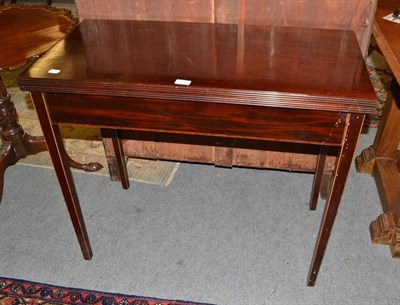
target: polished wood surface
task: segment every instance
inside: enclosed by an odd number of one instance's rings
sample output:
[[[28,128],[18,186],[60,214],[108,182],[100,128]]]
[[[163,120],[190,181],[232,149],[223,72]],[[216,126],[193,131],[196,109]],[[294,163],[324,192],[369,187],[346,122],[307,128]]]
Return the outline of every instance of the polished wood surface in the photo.
[[[366,1],[362,0],[279,0],[204,0],[200,1],[184,0],[119,0],[115,1],[99,0],[75,0],[80,21],[87,19],[140,20],[174,21],[265,25],[316,28],[342,29],[354,31],[363,54],[366,58],[377,0]],[[150,133],[143,139],[133,132],[123,132],[126,138],[123,142],[125,153],[130,157],[173,160],[183,160],[227,166],[248,166],[262,168],[283,168],[294,171],[314,172],[316,168],[316,155],[309,152],[309,147],[299,145],[295,151],[279,151],[275,149],[265,149],[265,145],[251,143],[252,150],[247,149],[248,143],[241,141],[232,141],[229,145],[229,150],[221,147],[220,140],[207,139],[207,145],[204,145],[206,139],[193,136],[190,144],[182,144],[178,142],[170,143],[171,135]],[[321,194],[327,194],[335,162],[335,156],[328,156],[326,162],[322,185]],[[104,137],[103,142],[107,157],[109,168],[114,169],[117,161],[113,158],[112,139]],[[118,180],[118,173],[111,170],[112,180]],[[262,149],[253,149],[257,144]]]
[[[366,55],[369,43],[377,0],[366,1],[362,0],[282,0],[278,1],[274,0],[203,0],[199,1],[187,0],[120,0],[116,1],[102,0],[75,0],[80,20],[91,19],[145,20],[201,22],[216,23],[231,23],[301,27],[339,29],[352,30],[356,33],[357,39],[364,55]]]
[[[261,26],[244,26],[220,24],[201,24],[193,23],[84,20],[78,29],[49,51],[20,81],[28,91],[33,84],[34,89],[49,92],[58,92],[61,82],[69,82],[68,92],[83,94],[106,94],[152,98],[157,98],[161,95],[173,99],[207,102],[229,103],[304,109],[369,113],[375,108],[371,103],[375,98],[370,89],[370,82],[354,33],[350,31]],[[174,85],[177,78],[192,81],[190,86]],[[52,69],[60,69],[61,73],[52,75],[47,72]],[[29,85],[24,82],[25,77],[30,79]],[[204,53],[199,45],[210,51]]]
[[[2,36],[2,41],[0,45],[0,69],[14,69],[20,67],[30,60],[42,54],[74,28],[76,24],[76,20],[69,10],[52,8],[42,5],[17,4],[13,5],[0,6],[0,25]]]
[[[229,143],[236,140],[288,144],[285,149],[302,144],[315,148],[322,147],[321,156],[330,150],[335,151],[338,160],[311,267],[307,284],[314,286],[340,202],[365,114],[373,112],[375,107],[375,93],[370,82],[355,35],[350,31],[200,23],[129,21],[85,20],[74,30],[19,77],[20,88],[31,92],[64,196],[85,258],[91,259],[91,250],[58,126],[64,124],[102,127],[102,134],[112,138],[117,171],[125,176],[123,140],[124,131],[151,132],[175,135],[174,141],[190,142],[193,136],[218,139],[221,143],[217,153],[221,164],[229,164],[232,153]],[[319,161],[316,166],[317,180],[321,178],[325,162]],[[175,85],[176,78],[192,81],[189,85]],[[320,181],[315,181],[313,194],[318,193]],[[61,70],[58,74],[48,73],[52,69]],[[126,177],[121,177],[121,182],[126,183]]]
[[[399,85],[400,79],[400,24],[383,19],[383,17],[393,13],[395,9],[400,8],[400,3],[396,0],[380,0],[376,14],[376,20],[374,25],[373,34],[379,48],[386,59],[394,77],[391,87],[391,91],[388,95],[383,113],[382,118],[376,137],[372,146],[364,150],[357,158],[357,167],[358,171],[366,173],[373,173],[381,200],[383,212],[370,226],[371,237],[373,242],[381,244],[390,245],[391,253],[394,258],[400,258],[400,198],[399,153],[398,148],[400,141],[400,89]]]

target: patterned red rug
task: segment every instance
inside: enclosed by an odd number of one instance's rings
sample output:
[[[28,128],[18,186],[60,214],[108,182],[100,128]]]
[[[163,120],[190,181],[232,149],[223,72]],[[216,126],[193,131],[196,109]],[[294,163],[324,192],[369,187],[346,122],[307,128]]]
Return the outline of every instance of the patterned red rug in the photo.
[[[0,277],[0,305],[45,305],[49,304],[72,305],[81,305],[85,304],[92,305],[206,305],[208,304],[173,300],[163,300],[159,299],[102,292],[62,287],[14,279],[4,278]]]

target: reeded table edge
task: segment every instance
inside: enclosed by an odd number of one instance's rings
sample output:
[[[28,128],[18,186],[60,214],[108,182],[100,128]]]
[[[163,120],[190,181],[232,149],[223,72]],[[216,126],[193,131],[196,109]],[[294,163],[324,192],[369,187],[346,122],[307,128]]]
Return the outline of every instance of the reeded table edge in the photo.
[[[127,85],[85,81],[81,82],[69,80],[55,80],[37,79],[26,77],[22,75],[18,79],[21,90],[49,93],[94,95],[128,97],[135,98],[158,99],[200,102],[225,103],[254,106],[286,108],[357,113],[369,114],[375,112],[376,98],[365,99],[334,96],[323,96],[272,91],[249,90],[197,87],[188,87],[145,84],[129,84]]]

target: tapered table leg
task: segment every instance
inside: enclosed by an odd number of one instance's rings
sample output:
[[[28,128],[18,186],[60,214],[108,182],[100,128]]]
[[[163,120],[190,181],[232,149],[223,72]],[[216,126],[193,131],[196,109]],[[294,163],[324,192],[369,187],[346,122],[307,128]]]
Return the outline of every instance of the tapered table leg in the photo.
[[[318,274],[332,229],[338,210],[352,162],[365,115],[351,114],[347,119],[342,146],[335,170],[330,196],[327,202],[318,237],[316,246],[308,278],[308,286],[314,286],[317,278]]]
[[[35,106],[47,145],[54,167],[66,204],[70,217],[82,251],[84,258],[88,260],[92,259],[92,252],[87,232],[77,195],[74,183],[71,174],[69,160],[64,148],[60,131],[58,125],[54,125],[50,122],[45,104],[41,94],[39,93],[32,93],[33,102]]]

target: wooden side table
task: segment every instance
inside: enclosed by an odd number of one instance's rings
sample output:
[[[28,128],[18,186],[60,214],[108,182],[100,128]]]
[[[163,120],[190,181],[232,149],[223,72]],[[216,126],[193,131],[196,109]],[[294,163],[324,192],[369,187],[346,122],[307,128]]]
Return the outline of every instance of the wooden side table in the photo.
[[[31,92],[35,106],[69,213],[85,259],[92,259],[92,251],[58,125],[81,125],[98,127],[111,138],[123,187],[128,188],[124,154],[122,130],[177,134],[183,144],[189,141],[188,134],[207,138],[240,139],[264,143],[266,148],[276,143],[302,144],[319,148],[310,207],[315,208],[327,152],[333,150],[338,159],[330,192],[311,264],[307,285],[314,286],[317,277],[340,203],[365,115],[374,111],[376,99],[355,34],[351,31],[286,27],[174,22],[95,20],[87,19],[55,46],[19,77],[21,88]],[[55,68],[59,73],[50,73]]]
[[[0,36],[2,37],[0,47],[0,70],[12,70],[20,67],[42,54],[46,51],[75,27],[77,22],[76,18],[72,16],[71,12],[65,9],[59,9],[43,5],[38,5],[16,4],[12,5],[0,6]],[[46,145],[43,137],[34,137],[24,132],[22,126],[17,123],[17,113],[10,96],[7,92],[5,87],[0,77],[0,124],[2,128],[1,136],[3,145],[0,150],[0,202],[3,194],[3,186],[4,172],[7,167],[14,164],[20,159],[32,154],[46,150]],[[101,165],[97,163],[85,164],[81,165],[71,160],[72,166],[90,171],[94,171],[100,169]]]

